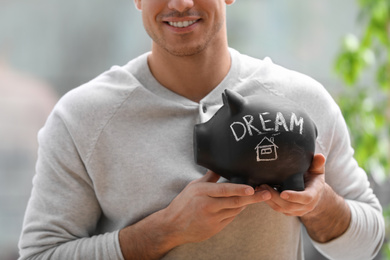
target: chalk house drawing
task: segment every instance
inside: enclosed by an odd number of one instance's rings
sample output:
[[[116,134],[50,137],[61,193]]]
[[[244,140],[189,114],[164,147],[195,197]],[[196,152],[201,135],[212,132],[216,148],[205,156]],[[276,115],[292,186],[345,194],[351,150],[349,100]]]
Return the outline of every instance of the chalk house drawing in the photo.
[[[264,137],[260,143],[255,147],[255,149],[257,152],[257,162],[266,161],[273,161],[278,159],[277,150],[277,148],[279,148],[274,142],[274,138],[272,137],[270,138]]]

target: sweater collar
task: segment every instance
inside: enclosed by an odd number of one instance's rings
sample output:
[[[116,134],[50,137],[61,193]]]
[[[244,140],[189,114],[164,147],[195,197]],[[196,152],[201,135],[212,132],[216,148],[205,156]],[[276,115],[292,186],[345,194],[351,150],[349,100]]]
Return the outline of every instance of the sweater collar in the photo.
[[[139,57],[132,62],[137,63],[127,67],[130,71],[140,82],[146,89],[158,96],[183,105],[188,106],[199,106],[199,104],[203,104],[212,105],[222,104],[222,98],[221,96],[224,90],[227,88],[231,89],[235,84],[238,79],[239,71],[239,64],[238,54],[239,54],[236,50],[229,48],[230,53],[232,62],[230,70],[226,76],[219,85],[218,85],[207,95],[198,103],[188,99],[168,89],[163,86],[155,79],[150,70],[147,62],[147,58],[150,52],[144,54]]]

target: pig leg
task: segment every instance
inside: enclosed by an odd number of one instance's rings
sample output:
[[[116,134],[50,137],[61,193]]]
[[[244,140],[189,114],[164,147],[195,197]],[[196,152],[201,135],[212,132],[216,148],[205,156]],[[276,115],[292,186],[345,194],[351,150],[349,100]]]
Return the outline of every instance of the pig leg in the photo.
[[[230,182],[232,183],[239,184],[246,184],[248,183],[246,179],[242,177],[238,176],[234,176],[230,178]]]
[[[287,190],[303,191],[305,189],[304,184],[304,174],[302,173],[298,173],[293,175],[292,175],[283,182],[280,188],[280,191]]]

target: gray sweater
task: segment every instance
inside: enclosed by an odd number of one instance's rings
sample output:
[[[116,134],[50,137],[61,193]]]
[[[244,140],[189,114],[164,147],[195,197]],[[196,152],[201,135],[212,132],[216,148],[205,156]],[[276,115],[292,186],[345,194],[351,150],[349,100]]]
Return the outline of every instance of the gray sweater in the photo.
[[[192,138],[194,124],[207,121],[222,104],[221,93],[227,88],[235,90],[243,96],[266,92],[293,100],[306,109],[318,127],[319,134],[316,145],[316,152],[326,155],[326,180],[336,192],[346,198],[352,212],[351,227],[340,237],[326,244],[313,243],[327,257],[335,259],[369,259],[378,251],[384,236],[384,225],[380,204],[370,188],[365,172],[359,168],[354,159],[346,125],[338,107],[323,87],[311,78],[273,64],[270,59],[259,60],[240,54],[231,48],[232,66],[228,75],[213,91],[197,104],[164,88],[152,76],[147,64],[147,53],[120,67],[116,66],[84,85],[69,92],[59,101],[39,135],[39,153],[31,198],[28,205],[19,246],[22,259],[123,259],[118,240],[118,231],[167,206],[176,195],[191,181],[203,175],[207,170],[194,164]],[[301,235],[301,223],[297,217],[289,217],[271,210],[264,202],[249,207],[221,232],[204,242],[180,246],[169,252],[164,259],[304,259]]]

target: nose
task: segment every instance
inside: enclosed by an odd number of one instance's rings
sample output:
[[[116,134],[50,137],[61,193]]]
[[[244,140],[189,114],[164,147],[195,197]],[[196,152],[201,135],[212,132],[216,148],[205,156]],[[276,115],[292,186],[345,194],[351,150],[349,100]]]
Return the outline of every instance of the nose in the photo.
[[[194,1],[192,0],[170,0],[168,4],[168,8],[172,10],[175,10],[179,12],[183,12],[193,7],[194,5]]]

